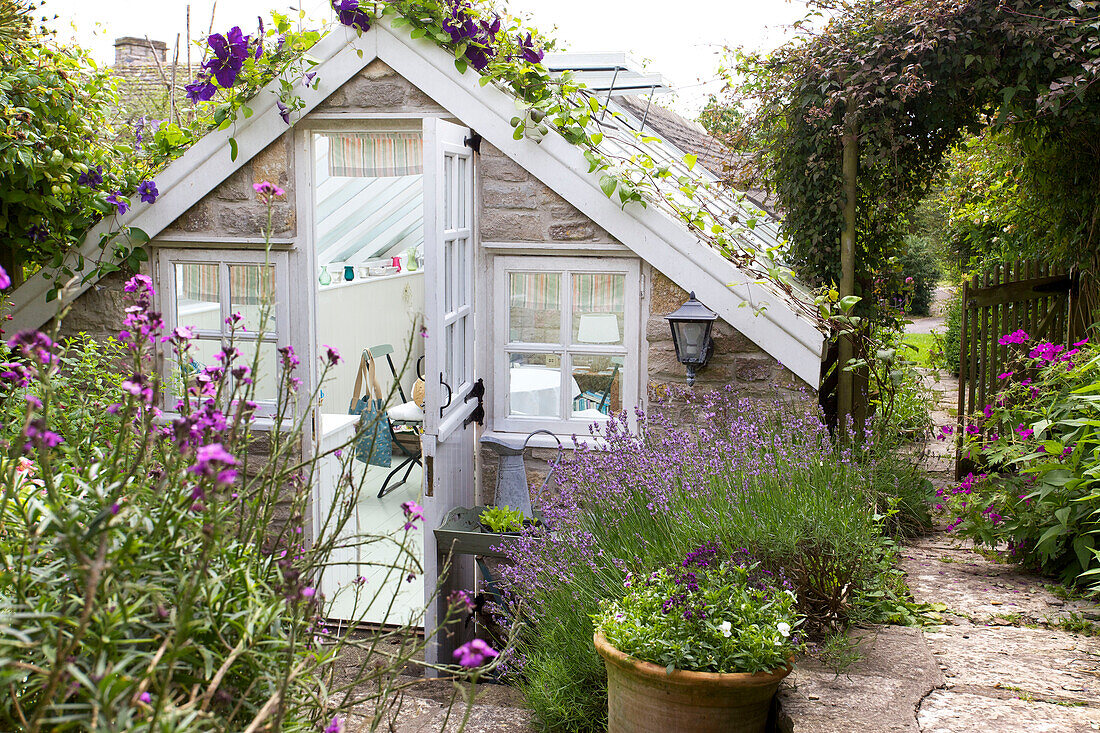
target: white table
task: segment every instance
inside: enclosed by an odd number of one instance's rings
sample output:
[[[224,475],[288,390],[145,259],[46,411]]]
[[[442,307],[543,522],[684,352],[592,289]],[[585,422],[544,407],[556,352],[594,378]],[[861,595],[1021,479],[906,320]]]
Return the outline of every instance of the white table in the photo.
[[[537,416],[558,416],[560,411],[560,389],[561,369],[533,365],[510,367],[510,414]],[[571,376],[572,400],[578,397],[582,394],[578,384]]]

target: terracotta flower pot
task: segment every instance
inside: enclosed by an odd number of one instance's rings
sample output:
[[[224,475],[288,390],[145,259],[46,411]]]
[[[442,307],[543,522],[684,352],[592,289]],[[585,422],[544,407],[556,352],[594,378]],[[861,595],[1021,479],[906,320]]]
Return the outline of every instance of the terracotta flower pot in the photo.
[[[611,646],[600,631],[593,636],[596,649],[605,662],[608,677],[609,713],[608,733],[669,733],[676,731],[699,733],[764,733],[771,701],[780,683],[791,671],[792,665],[768,673],[712,673],[675,670],[669,675],[663,667],[634,658]]]

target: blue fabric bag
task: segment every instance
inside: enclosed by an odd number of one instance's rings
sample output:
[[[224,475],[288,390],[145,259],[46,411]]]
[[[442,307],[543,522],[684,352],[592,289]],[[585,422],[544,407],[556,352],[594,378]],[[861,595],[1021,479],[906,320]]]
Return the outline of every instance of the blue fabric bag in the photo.
[[[375,373],[374,361],[370,356],[368,351],[364,351],[354,385],[352,398],[349,408],[349,414],[360,415],[355,442],[355,459],[368,464],[390,468],[392,460],[392,438],[380,388]],[[366,395],[362,393],[366,381]]]

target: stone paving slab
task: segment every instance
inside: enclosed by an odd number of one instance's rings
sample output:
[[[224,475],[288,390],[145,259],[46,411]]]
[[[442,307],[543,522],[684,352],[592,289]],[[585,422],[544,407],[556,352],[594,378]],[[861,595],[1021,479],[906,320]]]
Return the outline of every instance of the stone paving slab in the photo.
[[[935,537],[922,539],[905,548],[902,554],[901,565],[915,600],[925,603],[945,603],[948,613],[981,623],[996,619],[1006,619],[1014,623],[1056,623],[1075,614],[1092,615],[1096,612],[1095,605],[1081,600],[1065,600],[1057,597],[1047,589],[1049,582],[1040,577],[1025,572],[1015,565],[992,562],[973,550],[950,540]]]
[[[916,710],[922,698],[935,688],[944,684],[944,677],[917,628],[890,626],[867,631],[856,631],[861,658],[840,674],[816,664],[811,660],[800,661],[779,691],[779,713],[777,730],[781,733],[848,733],[854,731],[868,731],[920,733],[916,718]]]
[[[459,697],[448,719],[447,708],[453,693],[453,683],[441,680],[422,680],[407,690],[399,709],[388,713],[376,730],[391,733],[449,733],[460,730],[466,706]],[[465,733],[535,733],[532,713],[523,706],[522,697],[515,689],[501,685],[482,684],[478,686],[475,703],[464,729]],[[363,705],[358,711],[359,715],[348,721],[344,729],[349,733],[365,733],[370,730],[372,709]]]
[[[917,718],[922,733],[972,733],[978,731],[985,733],[1080,733],[1100,730],[1100,710],[1092,707],[1070,707],[1048,703],[1029,701],[1017,698],[1000,698],[971,693],[961,693],[949,691],[935,691],[923,701]]]
[[[932,652],[942,665],[948,684],[1023,691],[1039,699],[1062,701],[1068,700],[1100,705],[1100,641],[1094,638],[1054,630],[1017,627],[987,627],[967,624],[959,626],[945,626],[923,632]]]

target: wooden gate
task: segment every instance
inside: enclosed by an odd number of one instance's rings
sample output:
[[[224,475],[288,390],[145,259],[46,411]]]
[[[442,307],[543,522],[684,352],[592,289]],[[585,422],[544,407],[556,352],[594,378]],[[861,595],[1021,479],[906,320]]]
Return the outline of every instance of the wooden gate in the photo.
[[[956,456],[956,478],[971,468],[962,455],[963,436],[971,414],[981,410],[993,400],[1001,382],[998,378],[1010,360],[1010,346],[999,345],[998,341],[1002,335],[1022,330],[1029,334],[1031,342],[1045,340],[1066,345],[1082,337],[1085,326],[1078,307],[1079,278],[1077,272],[1034,261],[1017,261],[1000,265],[982,274],[976,274],[962,288],[962,317],[960,335],[960,374],[958,396],[958,448]]]

